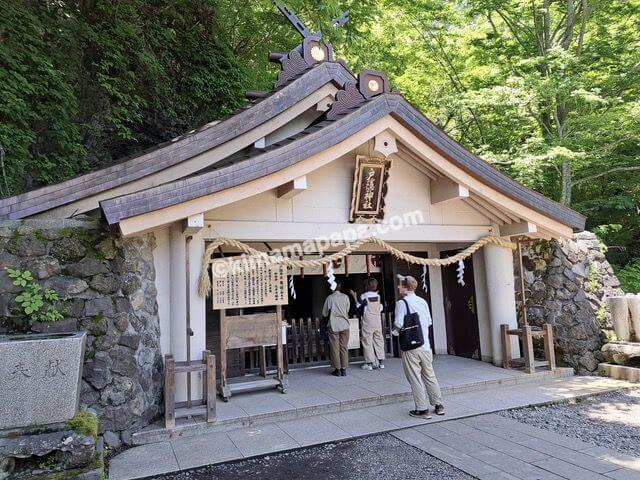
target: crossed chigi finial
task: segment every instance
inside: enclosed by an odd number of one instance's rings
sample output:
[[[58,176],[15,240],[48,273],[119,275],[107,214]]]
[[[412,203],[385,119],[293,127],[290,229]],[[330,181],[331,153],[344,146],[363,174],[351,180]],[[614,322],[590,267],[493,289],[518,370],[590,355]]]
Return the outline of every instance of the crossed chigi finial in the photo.
[[[288,6],[283,3],[277,3],[276,5],[278,9],[282,14],[292,25],[304,39],[311,37],[321,38],[321,32],[311,33],[298,17]],[[331,24],[335,27],[338,28],[345,24],[349,21],[349,11],[347,10],[338,17],[332,20]]]

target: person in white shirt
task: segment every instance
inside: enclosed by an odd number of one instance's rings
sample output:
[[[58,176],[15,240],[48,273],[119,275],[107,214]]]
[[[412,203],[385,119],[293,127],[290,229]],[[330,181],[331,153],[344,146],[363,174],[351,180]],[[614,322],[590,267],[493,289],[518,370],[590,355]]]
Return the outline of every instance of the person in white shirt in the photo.
[[[369,277],[366,282],[367,290],[358,299],[355,290],[350,292],[354,299],[362,319],[362,323],[361,340],[364,353],[365,361],[361,368],[365,370],[372,370],[376,368],[384,369],[385,350],[384,347],[384,337],[382,331],[382,316],[383,306],[378,292],[377,291],[378,283],[375,278]]]
[[[434,412],[438,415],[444,415],[445,409],[442,403],[441,391],[433,367],[433,356],[429,342],[428,332],[432,322],[428,305],[426,301],[414,293],[418,283],[414,277],[398,275],[398,291],[401,298],[396,304],[393,334],[398,335],[404,324],[405,314],[410,313],[418,313],[425,344],[412,350],[402,351],[402,360],[404,372],[412,390],[416,409],[409,412],[411,416],[422,418],[432,418],[429,409],[429,403],[435,407]],[[407,304],[409,308],[409,312],[407,312]]]

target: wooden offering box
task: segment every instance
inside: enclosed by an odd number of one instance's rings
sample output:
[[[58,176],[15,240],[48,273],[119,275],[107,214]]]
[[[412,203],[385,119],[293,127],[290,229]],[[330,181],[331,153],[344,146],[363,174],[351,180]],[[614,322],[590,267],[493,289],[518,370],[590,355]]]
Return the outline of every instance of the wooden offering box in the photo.
[[[217,391],[226,403],[232,394],[251,390],[276,387],[284,394],[287,389],[287,383],[284,377],[282,338],[282,307],[276,304],[274,313],[263,313],[233,316],[227,316],[225,310],[220,310],[221,346],[220,360],[221,374],[221,381]],[[260,366],[261,375],[264,379],[229,383],[227,377],[226,349],[261,347]],[[267,379],[266,368],[265,346],[277,346],[277,371],[275,377]]]

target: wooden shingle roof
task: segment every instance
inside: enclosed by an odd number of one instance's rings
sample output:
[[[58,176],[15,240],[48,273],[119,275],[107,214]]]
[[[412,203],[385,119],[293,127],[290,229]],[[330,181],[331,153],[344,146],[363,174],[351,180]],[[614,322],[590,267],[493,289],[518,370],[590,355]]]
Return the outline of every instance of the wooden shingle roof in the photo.
[[[227,118],[211,123],[112,166],[76,177],[57,184],[47,186],[15,196],[0,199],[0,219],[18,219],[27,217],[104,192],[176,165],[253,129],[276,116],[331,81],[340,89],[345,83],[354,81],[354,75],[340,62],[324,62],[315,66],[300,70],[296,76],[277,88],[267,97],[245,107]]]
[[[522,185],[467,150],[429,120],[400,95],[395,93],[385,93],[368,100],[363,100],[337,115],[327,115],[331,120],[325,120],[312,126],[284,141],[245,157],[238,157],[235,162],[219,168],[138,192],[102,201],[100,205],[109,224],[116,224],[121,220],[164,208],[227,189],[279,171],[333,146],[385,116],[390,115],[409,128],[452,162],[491,187],[528,207],[578,231],[584,229],[585,221],[584,216]]]

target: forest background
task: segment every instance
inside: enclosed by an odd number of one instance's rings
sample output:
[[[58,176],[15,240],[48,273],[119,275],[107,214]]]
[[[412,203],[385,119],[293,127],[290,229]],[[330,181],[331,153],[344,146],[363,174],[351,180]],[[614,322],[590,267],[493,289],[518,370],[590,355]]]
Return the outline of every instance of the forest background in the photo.
[[[456,140],[520,182],[587,215],[587,228],[597,233],[626,291],[640,292],[640,0],[288,0],[289,5],[313,32],[318,30],[355,72],[365,68],[383,70],[397,89]],[[0,0],[0,196],[12,195],[109,165],[233,111],[244,103],[245,89],[271,89],[278,69],[267,61],[268,51],[287,52],[301,39],[269,0]],[[341,28],[332,27],[331,20],[348,8],[351,20]]]

